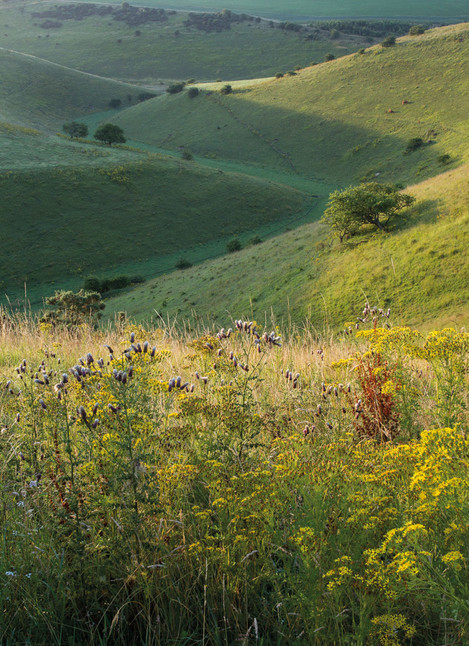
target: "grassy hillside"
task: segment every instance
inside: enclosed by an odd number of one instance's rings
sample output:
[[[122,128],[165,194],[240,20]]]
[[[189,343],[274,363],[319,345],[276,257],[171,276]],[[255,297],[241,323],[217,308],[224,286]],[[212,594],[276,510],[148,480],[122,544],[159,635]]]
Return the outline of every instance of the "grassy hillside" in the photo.
[[[266,312],[272,312],[279,318],[299,320],[307,316],[316,327],[336,326],[354,318],[366,297],[382,307],[391,307],[396,320],[402,323],[427,327],[436,321],[441,325],[468,325],[469,273],[469,163],[408,189],[417,199],[417,204],[406,212],[395,232],[362,238],[347,245],[331,244],[326,229],[319,223],[306,225],[260,245],[203,265],[154,280],[143,289],[138,288],[109,301],[108,312],[123,310],[140,319],[148,319],[156,310],[164,317],[181,321],[193,315],[222,324],[228,313],[234,317],[244,316],[263,321]]]
[[[308,29],[298,33],[277,28],[266,21],[233,22],[228,30],[206,32],[184,24],[188,14],[167,13],[164,20],[133,25],[109,16],[92,15],[79,20],[69,19],[65,20],[47,19],[62,26],[43,29],[46,19],[32,14],[49,11],[56,6],[48,3],[30,3],[23,12],[21,7],[9,6],[0,13],[6,26],[0,32],[0,46],[28,53],[81,70],[115,78],[130,80],[188,79],[247,78],[273,75],[277,72],[290,70],[299,65],[304,66],[323,59],[328,51],[338,56],[354,51],[369,43],[365,38],[341,33],[331,40],[329,30]]]
[[[137,94],[141,89],[131,85],[78,72],[53,63],[30,56],[0,49],[0,121],[8,122],[17,125],[55,131],[60,130],[63,122],[76,118],[78,115],[106,109],[110,100],[117,97],[127,98],[128,93],[133,96],[133,101],[137,100]]]
[[[52,285],[61,286],[70,281],[78,288],[84,276],[94,273],[136,273],[153,275],[162,269],[170,270],[189,248],[196,257],[202,248],[205,257],[223,254],[228,240],[235,235],[253,232],[303,218],[312,205],[311,199],[302,192],[273,182],[208,168],[179,159],[90,145],[75,144],[9,127],[2,137],[6,165],[9,157],[24,162],[22,168],[6,170],[0,177],[0,194],[2,198],[2,235],[0,241],[0,259],[1,291],[14,298],[23,283],[27,282],[33,299],[53,291]]]
[[[392,4],[384,0],[356,0],[352,3],[348,0],[337,0],[333,3],[327,0],[293,0],[287,3],[282,0],[224,0],[223,6],[234,11],[247,12],[266,17],[291,18],[346,17],[365,17],[370,18],[378,16],[387,17],[414,17],[419,18],[452,17],[465,18],[468,12],[466,0],[447,0],[443,3],[438,0],[393,0]],[[219,0],[165,0],[165,7],[178,10],[219,10],[221,6]],[[145,0],[145,5],[158,7],[162,3],[157,0]],[[109,0],[114,4],[119,4],[119,0]]]
[[[297,75],[239,89],[227,96],[207,92],[192,100],[184,93],[155,99],[118,114],[115,120],[133,138],[169,148],[188,146],[196,153],[210,157],[235,159],[295,172],[344,184],[380,174],[381,180],[413,183],[442,171],[437,158],[442,154],[449,154],[458,163],[467,155],[469,135],[467,106],[469,102],[469,24],[433,29],[423,36],[400,38],[394,48],[373,47],[365,52],[305,69]],[[428,144],[411,154],[405,155],[407,141],[419,136]]]

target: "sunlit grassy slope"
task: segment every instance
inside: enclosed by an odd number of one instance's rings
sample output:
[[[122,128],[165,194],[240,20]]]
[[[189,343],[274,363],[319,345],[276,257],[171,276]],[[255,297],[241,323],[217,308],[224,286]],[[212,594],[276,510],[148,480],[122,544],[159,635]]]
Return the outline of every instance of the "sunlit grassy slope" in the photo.
[[[92,273],[155,273],[173,268],[178,258],[188,249],[208,244],[211,257],[223,254],[229,237],[304,216],[311,203],[304,193],[286,186],[256,178],[209,168],[180,159],[94,145],[75,143],[5,125],[0,131],[1,148],[0,163],[5,168],[10,158],[14,163],[0,175],[2,234],[0,238],[0,262],[1,292],[13,298],[25,281],[34,298],[46,295],[71,280],[73,288],[81,286],[83,277]]]
[[[0,49],[0,121],[9,122],[17,125],[50,130],[60,130],[62,122],[76,118],[78,115],[106,109],[112,98],[133,95],[135,102],[140,88],[127,84],[82,73],[34,57]]]
[[[114,120],[134,139],[145,141],[169,148],[188,146],[196,153],[210,157],[234,159],[322,178],[344,184],[378,175],[383,180],[410,183],[438,174],[438,155],[449,154],[457,163],[466,157],[469,140],[469,83],[469,23],[431,30],[423,36],[400,38],[395,47],[384,48],[377,46],[364,52],[302,70],[299,74],[237,90],[225,97],[214,91],[190,100],[186,93],[158,98],[119,113]],[[408,139],[421,136],[428,144],[411,154],[403,155]]]
[[[328,31],[323,32],[318,39],[308,39],[307,35],[270,27],[266,21],[234,23],[229,31],[207,33],[184,25],[187,14],[168,15],[166,22],[152,22],[137,26],[129,26],[124,22],[112,20],[109,16],[92,16],[79,20],[64,20],[60,28],[44,29],[39,26],[45,20],[32,16],[33,12],[44,11],[52,7],[52,3],[30,3],[23,12],[22,7],[12,3],[0,13],[6,27],[0,30],[0,46],[28,53],[78,69],[115,78],[128,79],[205,79],[250,78],[269,75],[293,69],[297,65],[307,66],[313,61],[321,61],[329,51],[338,57],[366,45],[368,41],[361,37],[342,34],[331,40]]]
[[[391,307],[395,321],[411,325],[467,325],[469,318],[468,302],[469,294],[469,163],[407,189],[418,199],[415,206],[405,213],[394,232],[364,237],[347,245],[331,244],[326,229],[318,223],[303,226],[257,246],[246,249],[236,254],[161,278],[109,301],[108,311],[126,310],[130,315],[143,319],[158,314],[181,321],[188,317],[198,317],[223,324],[229,315],[236,318],[243,316],[264,320],[265,313],[273,312],[278,319],[292,316],[296,321],[308,315],[314,325],[322,329],[323,325],[335,327],[347,321],[354,321],[366,298],[383,307]]]

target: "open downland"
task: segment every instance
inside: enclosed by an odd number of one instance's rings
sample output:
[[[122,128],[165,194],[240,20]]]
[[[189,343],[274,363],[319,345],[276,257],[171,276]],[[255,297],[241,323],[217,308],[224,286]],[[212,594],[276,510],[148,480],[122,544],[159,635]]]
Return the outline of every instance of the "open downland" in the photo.
[[[16,52],[8,51],[0,48],[0,120],[11,124],[53,131],[60,130],[63,122],[71,119],[78,114],[85,114],[106,109],[112,98],[130,95],[133,102],[137,102],[137,96],[142,89],[132,85],[83,73],[31,56]]]
[[[160,79],[187,79],[208,80],[268,76],[324,60],[325,54],[331,53],[338,57],[370,44],[368,38],[342,33],[331,39],[329,29],[299,32],[277,28],[265,21],[258,22],[254,20],[232,24],[229,30],[209,33],[185,25],[187,14],[167,14],[165,20],[130,26],[109,16],[91,16],[78,20],[55,20],[61,27],[42,28],[47,19],[35,17],[33,13],[49,11],[56,6],[48,3],[27,4],[23,12],[21,7],[9,6],[0,13],[6,26],[0,32],[0,46],[24,52],[80,70],[114,78],[151,82],[157,84]],[[126,102],[127,92],[123,91],[119,97]]]
[[[379,175],[381,180],[414,183],[442,172],[438,159],[441,154],[449,154],[455,163],[466,159],[469,140],[468,116],[469,88],[466,80],[469,76],[469,24],[463,24],[429,31],[424,36],[399,38],[396,47],[374,47],[365,52],[303,70],[297,75],[254,85],[223,96],[216,92],[205,92],[191,100],[186,93],[157,98],[119,113],[114,119],[133,139],[172,149],[184,146],[201,156],[242,161],[327,180],[342,185]],[[405,155],[407,141],[420,136],[427,144],[411,154]]]
[[[20,161],[23,155],[24,168],[4,172],[0,177],[0,194],[3,201],[0,258],[1,292],[11,298],[15,298],[25,281],[32,299],[36,300],[67,284],[79,288],[85,276],[95,273],[110,275],[127,272],[151,275],[174,268],[176,260],[192,248],[192,260],[223,255],[228,239],[239,234],[252,235],[265,229],[270,235],[286,224],[297,225],[311,210],[313,199],[301,191],[274,182],[201,166],[197,162],[100,146],[78,143],[26,133],[11,127],[3,135],[4,148]],[[32,168],[27,159],[28,144],[35,151]]]
[[[306,317],[319,329],[335,328],[348,321],[354,321],[366,298],[382,307],[392,307],[394,322],[425,328],[434,325],[459,327],[468,323],[469,276],[469,164],[407,189],[418,199],[416,205],[403,214],[399,224],[392,233],[363,236],[346,245],[331,244],[324,226],[319,223],[309,224],[257,246],[200,266],[155,279],[142,288],[136,288],[108,301],[106,315],[112,319],[114,311],[124,311],[141,321],[160,316],[181,322],[187,319],[226,324],[228,316],[254,318],[263,322],[266,314],[272,313],[277,320],[291,318],[298,321]]]
[[[293,0],[287,3],[282,0],[225,0],[222,6],[235,11],[253,13],[260,16],[296,19],[301,18],[340,17],[354,18],[359,17],[406,17],[425,18],[446,17],[465,18],[468,13],[467,2],[463,0],[446,0],[442,2],[438,0],[393,0],[392,4],[385,0],[357,0],[352,3],[348,0],[338,0],[333,3],[327,0]],[[165,7],[178,10],[208,10],[219,11],[221,7],[219,0],[164,0]],[[159,7],[161,3],[157,0],[143,0],[140,5]],[[119,0],[111,0],[111,4],[120,4]]]

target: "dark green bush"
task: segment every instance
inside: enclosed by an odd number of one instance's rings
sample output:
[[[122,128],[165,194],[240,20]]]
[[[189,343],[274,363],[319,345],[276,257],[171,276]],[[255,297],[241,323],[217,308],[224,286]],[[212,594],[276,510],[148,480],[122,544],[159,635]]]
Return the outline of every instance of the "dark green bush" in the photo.
[[[227,243],[226,248],[227,252],[229,253],[233,253],[241,250],[242,249],[242,245],[239,239],[238,238],[234,238]]]
[[[413,25],[409,30],[409,35],[422,35],[426,30],[424,26],[422,25]]]
[[[220,94],[225,95],[232,93],[232,86],[228,84],[227,84],[223,86],[222,87],[220,90]]]
[[[188,260],[185,258],[180,258],[176,263],[175,267],[180,270],[183,270],[192,267],[192,263]]]
[[[191,87],[190,89],[189,87],[188,94],[189,98],[194,98],[198,96],[199,94],[200,93],[198,88],[196,87]]]
[[[184,160],[191,161],[193,160],[193,154],[188,150],[183,150],[182,155],[182,157]]]
[[[414,151],[423,146],[424,142],[422,138],[420,137],[414,137],[407,142],[405,153],[409,153]]]
[[[325,62],[331,61],[335,59],[335,56],[331,53],[327,53],[324,58]]]
[[[168,86],[166,90],[166,92],[170,94],[174,94],[182,92],[182,91],[184,87],[184,83],[176,83]]]
[[[389,35],[381,42],[381,46],[384,47],[391,47],[395,45],[396,41],[396,40],[395,36],[391,35]]]

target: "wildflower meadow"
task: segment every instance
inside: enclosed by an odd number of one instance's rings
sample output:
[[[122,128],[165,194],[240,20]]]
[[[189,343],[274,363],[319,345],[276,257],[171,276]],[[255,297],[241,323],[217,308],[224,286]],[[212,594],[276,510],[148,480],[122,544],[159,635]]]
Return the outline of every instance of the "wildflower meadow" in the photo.
[[[391,314],[366,304],[362,315],[336,336],[305,328],[283,330],[251,321],[227,321],[227,329],[180,333],[169,327],[147,329],[122,321],[106,331],[80,325],[72,331],[3,315],[0,330],[0,528],[0,644],[180,645],[455,646],[469,643],[468,506],[468,376],[469,334],[448,328],[426,334],[392,324]]]

